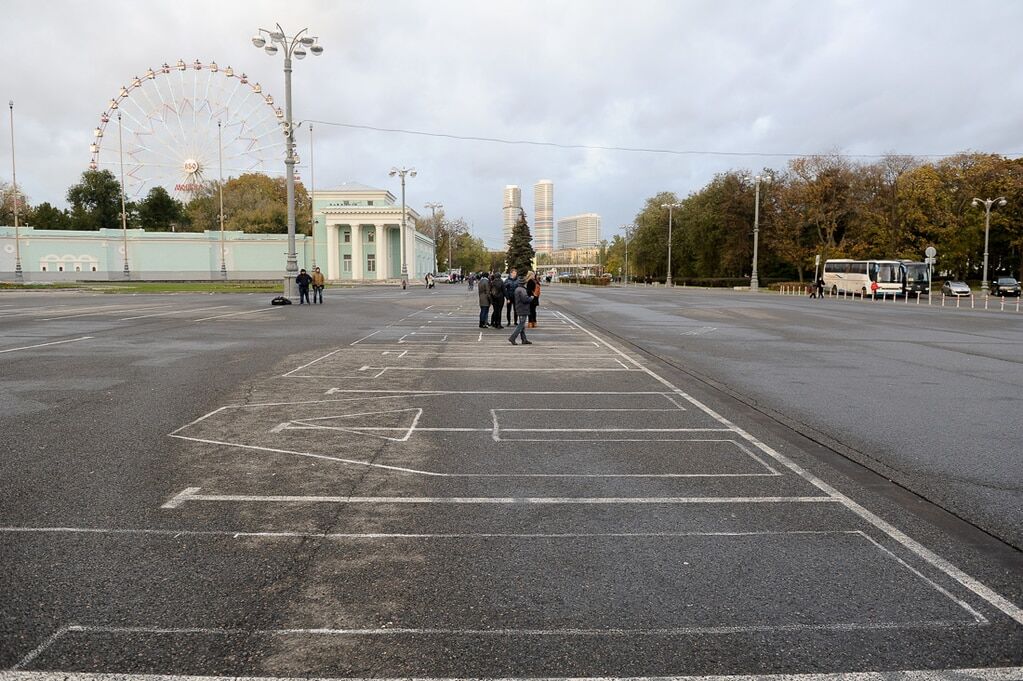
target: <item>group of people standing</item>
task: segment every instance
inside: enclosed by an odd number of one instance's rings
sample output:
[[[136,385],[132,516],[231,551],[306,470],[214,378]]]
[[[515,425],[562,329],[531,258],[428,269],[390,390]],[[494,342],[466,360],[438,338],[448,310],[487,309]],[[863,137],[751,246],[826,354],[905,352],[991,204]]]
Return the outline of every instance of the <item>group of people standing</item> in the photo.
[[[523,280],[519,278],[517,270],[512,268],[507,279],[503,280],[499,272],[490,273],[480,272],[478,276],[477,289],[480,308],[479,325],[481,329],[491,328],[502,329],[502,312],[506,313],[507,325],[511,326],[514,315],[516,326],[508,342],[514,345],[519,336],[523,345],[532,344],[526,337],[525,328],[536,328],[536,314],[540,296],[540,284],[533,271],[529,271]]]
[[[322,294],[325,284],[325,277],[321,272],[319,267],[315,267],[311,276],[303,267],[297,276],[295,282],[298,286],[300,297],[300,304],[315,303],[323,304]],[[309,298],[310,287],[312,287],[313,293],[313,299],[311,302]]]

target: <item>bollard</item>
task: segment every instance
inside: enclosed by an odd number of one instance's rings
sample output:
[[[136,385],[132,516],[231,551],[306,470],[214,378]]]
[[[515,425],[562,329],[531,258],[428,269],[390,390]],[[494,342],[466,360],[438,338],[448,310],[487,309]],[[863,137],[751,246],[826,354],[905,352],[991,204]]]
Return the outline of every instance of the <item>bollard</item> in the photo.
[[[1005,300],[1003,296],[1001,299],[1001,304],[1000,311],[1003,312],[1004,312]]]
[[[959,309],[960,305],[960,301],[961,299],[958,295],[956,298],[956,308]]]

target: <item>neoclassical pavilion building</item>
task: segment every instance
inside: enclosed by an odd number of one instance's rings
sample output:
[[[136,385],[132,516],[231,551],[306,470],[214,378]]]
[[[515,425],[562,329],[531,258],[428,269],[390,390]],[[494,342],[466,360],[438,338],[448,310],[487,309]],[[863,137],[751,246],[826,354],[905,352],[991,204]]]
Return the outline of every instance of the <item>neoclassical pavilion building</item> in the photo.
[[[345,183],[336,188],[315,191],[313,195],[314,231],[313,260],[331,281],[400,279],[402,258],[401,229],[401,206],[390,191],[353,183]],[[407,206],[405,256],[410,280],[418,279],[433,271],[435,246],[431,238],[418,232],[414,226],[418,213]]]

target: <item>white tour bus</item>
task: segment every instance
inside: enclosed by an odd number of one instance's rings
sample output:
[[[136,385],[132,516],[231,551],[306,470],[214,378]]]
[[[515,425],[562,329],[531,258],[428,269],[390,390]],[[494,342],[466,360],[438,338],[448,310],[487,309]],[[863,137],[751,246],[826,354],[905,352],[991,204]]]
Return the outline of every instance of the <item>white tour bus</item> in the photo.
[[[860,260],[834,259],[825,261],[823,276],[825,288],[835,296],[839,293],[869,295],[873,292],[872,283],[876,281],[878,285],[877,295],[888,294],[895,295],[903,293],[903,266],[901,262],[893,260]]]

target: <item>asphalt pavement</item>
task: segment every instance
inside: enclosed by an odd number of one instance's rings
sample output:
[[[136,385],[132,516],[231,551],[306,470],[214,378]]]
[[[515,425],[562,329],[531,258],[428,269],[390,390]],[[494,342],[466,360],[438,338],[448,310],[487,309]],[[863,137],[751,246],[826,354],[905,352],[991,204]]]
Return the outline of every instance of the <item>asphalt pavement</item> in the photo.
[[[1017,546],[1020,468],[995,446],[1020,442],[1017,429],[988,433],[987,458],[947,460],[934,447],[955,448],[981,426],[982,409],[949,419],[922,447],[903,448],[914,432],[897,417],[923,418],[900,398],[968,390],[1005,396],[1019,366],[1019,317],[951,318],[805,300],[663,290],[595,290],[545,286],[539,328],[528,332],[534,345],[511,347],[505,330],[477,329],[476,296],[453,284],[430,291],[369,288],[328,292],[325,305],[270,308],[264,296],[13,294],[0,295],[0,668],[5,679],[68,678],[69,674],[383,678],[563,678],[567,677],[836,678],[1023,678],[1023,560]],[[955,372],[943,368],[964,336],[974,342]],[[854,396],[835,410],[805,403],[833,399],[844,384]],[[979,498],[972,492],[992,480],[1005,493]],[[891,483],[880,466],[903,471],[914,472]],[[1000,364],[1000,339],[1017,358]]]

